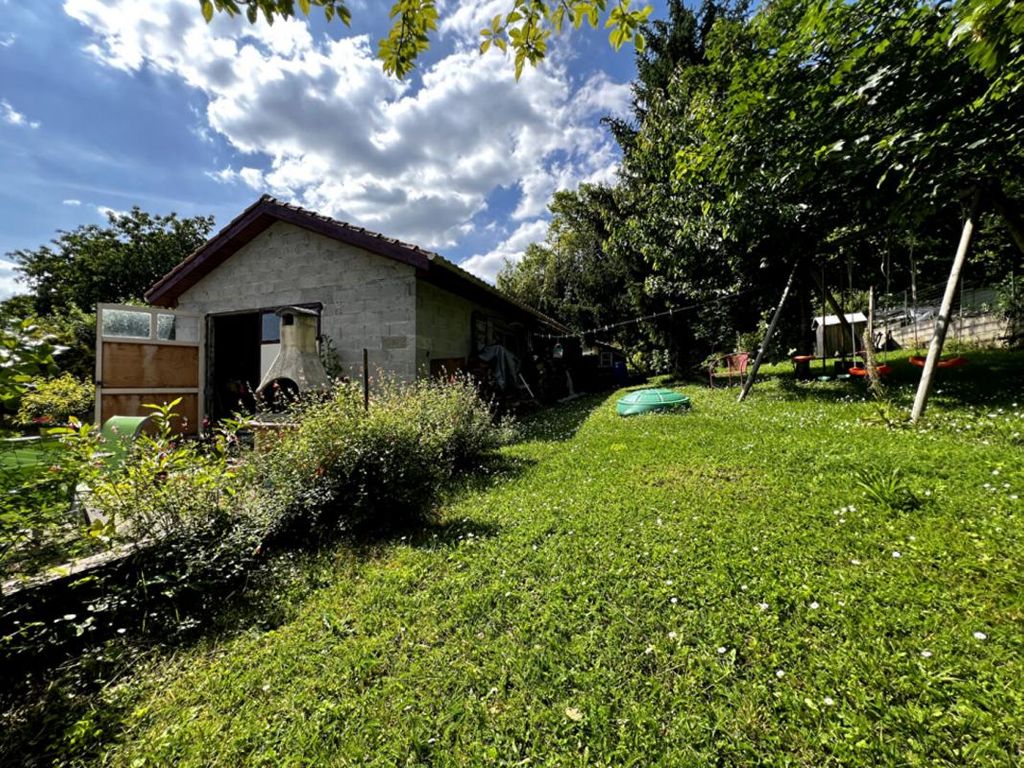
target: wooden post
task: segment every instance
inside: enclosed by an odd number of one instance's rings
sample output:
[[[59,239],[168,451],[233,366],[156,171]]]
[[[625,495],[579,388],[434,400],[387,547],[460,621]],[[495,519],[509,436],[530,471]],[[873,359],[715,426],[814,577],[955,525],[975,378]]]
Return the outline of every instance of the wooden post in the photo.
[[[874,326],[874,287],[870,285],[869,290],[868,298],[867,333],[867,339],[869,339],[873,348],[874,340],[874,334],[873,330]],[[869,342],[865,342],[866,347]]]
[[[832,308],[839,320],[840,325],[842,329],[841,333],[841,337],[852,336],[854,332],[852,328],[852,324],[846,319],[846,313],[832,293],[827,287],[824,277],[824,267],[822,267],[822,274],[820,277],[811,269],[811,275],[813,279],[817,284],[822,293],[822,317],[824,318],[826,310],[826,303]],[[823,347],[822,354],[824,371],[824,359],[827,358],[827,349],[823,340]]]
[[[826,375],[827,348],[826,343],[827,342],[825,326],[826,306],[825,269],[823,263],[821,279],[819,285],[822,295],[822,309],[821,320],[819,324],[819,328],[821,335],[821,340],[822,376]]]
[[[975,191],[967,217],[964,223],[962,232],[936,322],[911,414],[911,422],[916,423],[924,413],[931,390],[935,368],[941,355],[950,319],[950,315],[961,272],[970,244],[979,203],[979,192]]]
[[[779,303],[776,309],[754,362],[753,368],[748,375],[740,391],[737,402],[742,402],[750,391],[764,356],[769,342],[773,334],[792,284],[796,270],[795,265],[790,273]]]
[[[913,249],[911,248],[910,260],[911,262],[911,298],[913,313],[914,343],[915,353],[921,348],[919,336],[919,324],[918,301],[916,286],[916,262],[913,256]]]
[[[369,380],[368,357],[368,349],[364,348],[363,351],[363,380],[364,410],[369,411]]]

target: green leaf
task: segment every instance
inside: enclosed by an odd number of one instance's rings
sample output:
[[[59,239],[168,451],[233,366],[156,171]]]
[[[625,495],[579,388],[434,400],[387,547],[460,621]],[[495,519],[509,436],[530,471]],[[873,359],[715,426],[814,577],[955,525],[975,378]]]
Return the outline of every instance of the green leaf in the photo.
[[[209,0],[202,0],[201,7],[202,14],[206,22],[209,23],[212,19],[214,11],[213,3]]]

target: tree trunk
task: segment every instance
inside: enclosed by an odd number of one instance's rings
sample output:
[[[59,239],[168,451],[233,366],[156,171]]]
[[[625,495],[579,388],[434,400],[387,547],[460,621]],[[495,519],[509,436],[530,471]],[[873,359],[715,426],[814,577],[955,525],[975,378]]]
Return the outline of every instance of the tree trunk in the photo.
[[[992,193],[992,201],[994,209],[1002,219],[1018,249],[1024,254],[1024,221],[1018,213],[1015,204],[1006,195],[1001,186],[997,186]]]

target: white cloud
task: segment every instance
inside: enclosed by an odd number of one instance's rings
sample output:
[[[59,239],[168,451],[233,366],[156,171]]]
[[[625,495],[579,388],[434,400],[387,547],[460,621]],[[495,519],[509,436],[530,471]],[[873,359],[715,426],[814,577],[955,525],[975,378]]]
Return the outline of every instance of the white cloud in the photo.
[[[7,48],[13,45],[17,38],[17,35],[10,33],[5,35],[0,36],[0,48]]]
[[[509,11],[510,3],[506,0],[451,0],[444,3],[439,27],[441,32],[453,34],[463,39],[478,41],[480,37],[480,30],[489,27],[494,16],[501,14],[503,16]]]
[[[536,225],[554,189],[574,186],[581,180],[606,178],[615,171],[618,154],[599,117],[628,108],[629,87],[598,75],[576,86],[556,56],[537,69],[528,68],[517,85],[509,61],[499,55],[480,56],[475,53],[479,24],[499,1],[448,2],[441,31],[455,49],[421,72],[416,85],[387,78],[374,54],[374,43],[366,36],[314,39],[304,20],[279,21],[270,27],[220,15],[207,26],[192,0],[170,0],[157,4],[125,0],[65,0],[64,11],[93,31],[87,50],[106,65],[130,72],[148,68],[180,79],[206,95],[205,121],[249,160],[207,173],[218,182],[241,184],[428,247],[445,249],[460,241],[478,221],[495,217],[487,208],[488,194],[500,187],[522,190],[515,216],[518,221]]]
[[[40,122],[28,120],[24,114],[17,111],[13,107],[6,99],[0,100],[0,119],[9,124],[15,126],[24,126],[32,129],[36,129],[40,127]]]
[[[82,205],[82,201],[77,199],[66,199],[62,201],[62,205],[76,207]]]
[[[544,219],[536,219],[519,225],[513,234],[488,253],[475,255],[465,260],[461,266],[481,278],[493,283],[498,273],[507,261],[514,263],[521,259],[526,247],[532,243],[544,241],[549,223]]]
[[[128,215],[128,211],[120,210],[100,205],[95,205],[94,208],[104,219],[108,219],[111,216],[119,216],[117,217]]]
[[[18,266],[16,263],[0,259],[0,301],[18,293],[24,293],[24,287],[17,280],[14,270]]]

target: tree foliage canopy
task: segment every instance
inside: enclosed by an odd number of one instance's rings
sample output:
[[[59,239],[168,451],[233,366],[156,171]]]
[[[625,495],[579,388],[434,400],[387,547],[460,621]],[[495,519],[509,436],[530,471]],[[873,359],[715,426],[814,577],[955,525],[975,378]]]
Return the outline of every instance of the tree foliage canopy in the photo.
[[[481,54],[493,47],[507,53],[511,50],[516,79],[520,77],[526,63],[536,66],[546,55],[550,38],[570,26],[577,29],[584,25],[596,28],[602,24],[609,32],[609,42],[616,50],[629,41],[642,51],[645,42],[640,28],[652,10],[650,5],[634,8],[630,0],[507,0],[507,10],[495,15],[488,26],[481,30]],[[396,0],[390,10],[391,27],[387,35],[378,42],[378,53],[386,73],[402,78],[412,70],[418,57],[430,47],[430,36],[436,29],[439,13],[436,0]],[[251,24],[261,16],[270,24],[277,18],[291,18],[298,11],[308,16],[314,7],[321,8],[327,21],[338,19],[347,26],[351,20],[350,4],[344,0],[200,0],[201,12],[208,23],[217,11],[232,16],[244,13]]]
[[[1024,228],[1016,212],[1024,178],[1024,46],[1024,12],[1019,4],[997,0],[920,3],[909,0],[775,0],[750,13],[745,3],[705,2],[696,12],[673,0],[669,19],[645,25],[646,50],[639,52],[632,121],[610,122],[624,152],[619,181],[611,191],[617,218],[607,223],[603,251],[607,264],[623,264],[642,280],[632,305],[636,314],[700,302],[703,308],[681,322],[648,327],[651,343],[673,349],[675,359],[699,360],[707,350],[734,344],[736,331],[753,330],[776,299],[792,266],[799,265],[797,292],[808,324],[815,275],[825,269],[844,284],[855,274],[861,286],[894,282],[914,268],[920,281],[944,279],[967,201],[976,191],[998,216],[981,219],[981,269],[995,281],[1019,264]],[[579,316],[579,307],[565,307],[562,317]],[[511,284],[519,267],[512,267],[503,279]],[[723,298],[745,290],[743,302]],[[522,269],[536,270],[536,258]]]
[[[637,281],[626,261],[606,254],[605,246],[618,215],[612,189],[603,186],[583,184],[577,190],[556,192],[550,205],[553,217],[545,244],[531,244],[521,262],[506,265],[497,278],[497,286],[506,293],[543,311],[557,314],[574,328],[587,328],[615,321],[630,311],[633,301],[630,296],[630,286]]]
[[[179,218],[176,214],[154,215],[133,207],[129,213],[108,213],[108,226],[84,225],[69,232],[61,231],[51,243],[32,250],[18,250],[6,255],[18,264],[17,270],[32,293],[33,312],[38,315],[49,315],[74,310],[93,312],[97,303],[139,301],[146,289],[203,243],[213,227],[213,217]]]

